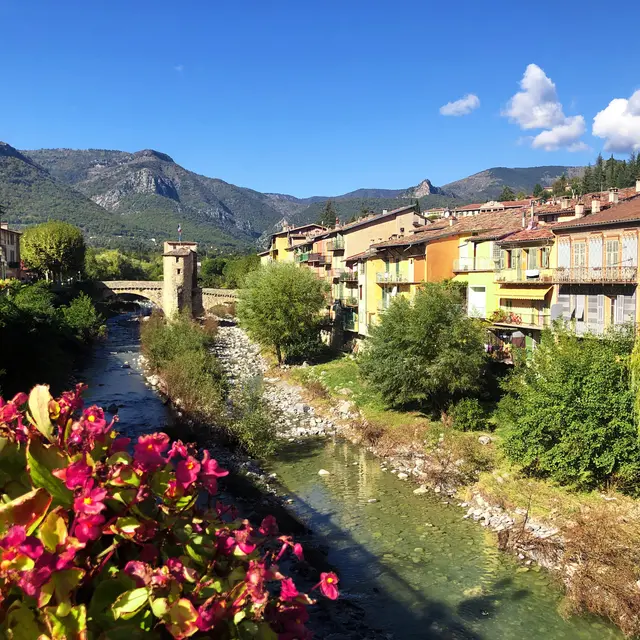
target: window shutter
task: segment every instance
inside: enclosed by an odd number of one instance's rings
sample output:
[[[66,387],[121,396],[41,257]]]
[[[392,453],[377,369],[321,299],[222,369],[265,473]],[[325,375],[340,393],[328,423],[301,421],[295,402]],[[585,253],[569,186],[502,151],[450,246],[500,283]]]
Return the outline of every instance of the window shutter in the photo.
[[[602,268],[602,236],[592,236],[589,240],[589,267],[594,268]]]
[[[637,251],[638,247],[637,240],[637,236],[629,234],[623,236],[622,247],[622,266],[637,266]]]
[[[615,318],[615,324],[624,324],[624,305],[625,295],[618,295],[616,299]]]
[[[558,268],[570,268],[570,243],[569,239],[562,239],[558,241]]]
[[[576,320],[580,321],[584,321],[585,299],[585,295],[576,295]]]
[[[597,323],[604,323],[605,311],[605,295],[601,294],[597,296]]]

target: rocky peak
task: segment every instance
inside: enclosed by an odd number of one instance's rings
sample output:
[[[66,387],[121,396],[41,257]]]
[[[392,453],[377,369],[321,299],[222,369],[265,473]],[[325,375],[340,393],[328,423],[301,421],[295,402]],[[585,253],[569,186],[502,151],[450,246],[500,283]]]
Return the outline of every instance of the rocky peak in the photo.
[[[433,186],[429,179],[425,179],[415,187],[411,191],[411,195],[416,198],[420,198],[428,195],[437,194],[441,193],[441,189]]]
[[[150,149],[145,149],[132,154],[134,159],[145,158],[149,158],[156,159],[168,162],[174,163],[174,161],[169,155]]]
[[[0,157],[13,157],[34,166],[34,162],[24,155],[19,151],[10,145],[4,142],[0,141]]]

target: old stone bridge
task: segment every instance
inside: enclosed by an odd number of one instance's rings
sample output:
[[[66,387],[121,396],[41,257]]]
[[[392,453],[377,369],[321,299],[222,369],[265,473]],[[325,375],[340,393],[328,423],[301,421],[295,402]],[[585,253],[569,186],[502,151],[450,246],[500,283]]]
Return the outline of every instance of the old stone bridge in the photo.
[[[233,290],[203,288],[197,287],[197,244],[189,242],[165,242],[163,257],[163,281],[105,281],[98,283],[103,299],[126,295],[133,295],[150,301],[164,312],[165,316],[170,317],[176,313],[185,310],[196,316],[202,315],[216,306],[234,302],[237,298],[237,292]]]

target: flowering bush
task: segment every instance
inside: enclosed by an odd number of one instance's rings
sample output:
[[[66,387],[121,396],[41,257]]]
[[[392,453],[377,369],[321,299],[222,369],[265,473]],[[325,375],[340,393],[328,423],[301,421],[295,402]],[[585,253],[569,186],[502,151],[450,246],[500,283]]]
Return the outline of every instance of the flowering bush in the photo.
[[[129,438],[119,437],[96,405],[82,410],[81,385],[54,400],[46,386],[36,386],[28,396],[22,392],[8,402],[0,402],[0,637],[50,639],[188,637],[284,639],[309,638],[306,607],[314,601],[279,571],[278,562],[288,552],[302,559],[302,547],[287,536],[279,535],[274,516],[267,516],[257,528],[237,517],[234,507],[213,502],[218,479],[228,474],[205,450],[200,457],[192,446],[170,441],[165,433],[142,435],[132,447]],[[338,598],[337,575],[324,572],[317,587],[330,599]]]

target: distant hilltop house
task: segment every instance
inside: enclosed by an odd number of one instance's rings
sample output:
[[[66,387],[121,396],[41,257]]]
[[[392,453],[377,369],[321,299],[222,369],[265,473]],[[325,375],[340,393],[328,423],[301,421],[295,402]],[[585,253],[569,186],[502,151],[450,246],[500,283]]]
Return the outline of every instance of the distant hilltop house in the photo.
[[[21,274],[20,243],[20,238],[21,232],[9,229],[8,223],[4,222],[0,222],[0,279],[15,278],[20,278]]]

